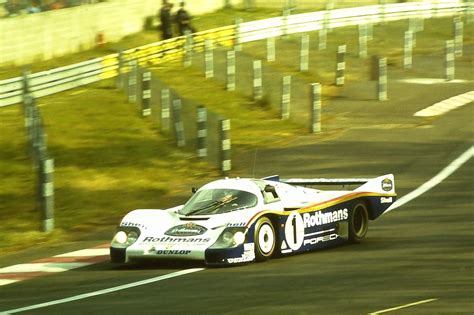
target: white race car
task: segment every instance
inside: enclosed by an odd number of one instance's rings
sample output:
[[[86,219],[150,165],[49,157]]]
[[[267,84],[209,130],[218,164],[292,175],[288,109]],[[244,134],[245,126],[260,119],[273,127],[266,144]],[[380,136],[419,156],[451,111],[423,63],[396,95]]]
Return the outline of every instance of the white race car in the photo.
[[[131,211],[123,218],[111,243],[110,254],[112,262],[126,263],[132,260],[147,259],[176,259],[201,260],[210,265],[223,265],[266,260],[275,255],[283,256],[303,252],[347,242],[359,242],[366,236],[369,220],[374,220],[386,211],[396,198],[394,178],[392,174],[370,179],[298,179],[280,180],[278,175],[261,179],[237,178],[229,178],[213,181],[194,191],[193,196],[183,205],[165,210],[151,209],[143,209]],[[318,185],[355,185],[360,186],[353,190],[320,190],[307,187]]]

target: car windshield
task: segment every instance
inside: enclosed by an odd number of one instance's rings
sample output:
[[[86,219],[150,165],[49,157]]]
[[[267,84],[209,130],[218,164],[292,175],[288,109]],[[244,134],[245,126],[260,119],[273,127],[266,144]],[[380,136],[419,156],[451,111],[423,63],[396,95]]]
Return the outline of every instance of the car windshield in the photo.
[[[193,195],[179,212],[181,215],[202,214],[217,214],[253,207],[257,204],[257,197],[252,193],[244,191],[231,189],[209,189],[207,190],[200,190]]]

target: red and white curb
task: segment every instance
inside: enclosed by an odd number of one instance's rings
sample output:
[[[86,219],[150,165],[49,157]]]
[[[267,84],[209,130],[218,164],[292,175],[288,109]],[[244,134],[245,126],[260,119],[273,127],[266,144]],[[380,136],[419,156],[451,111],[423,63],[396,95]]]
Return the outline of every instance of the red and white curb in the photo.
[[[62,272],[102,262],[109,260],[109,243],[97,246],[93,248],[80,250],[58,255],[52,257],[35,260],[31,262],[0,268],[0,286],[6,285],[17,282],[59,272]]]
[[[442,115],[452,110],[456,109],[469,103],[474,102],[474,90],[466,93],[455,96],[437,103],[431,106],[419,111],[414,114],[414,116],[421,117],[430,117]]]

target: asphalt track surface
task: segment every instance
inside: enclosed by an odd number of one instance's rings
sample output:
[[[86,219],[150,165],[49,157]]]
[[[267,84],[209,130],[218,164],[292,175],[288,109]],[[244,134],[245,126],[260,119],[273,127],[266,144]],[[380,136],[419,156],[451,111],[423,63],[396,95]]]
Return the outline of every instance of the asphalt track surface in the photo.
[[[470,159],[452,174],[430,190],[371,223],[366,240],[359,245],[348,245],[300,255],[229,268],[208,268],[196,263],[157,263],[119,267],[107,262],[0,287],[0,312],[78,296],[194,268],[204,268],[191,273],[99,295],[20,312],[27,314],[306,314],[365,314],[378,312],[392,314],[472,314],[474,307],[473,251],[474,247],[473,188],[474,159]],[[389,84],[389,101],[382,102],[370,100],[373,82],[345,87],[343,96],[325,106],[327,117],[336,117],[322,125],[325,130],[322,136],[302,136],[285,148],[251,152],[234,158],[234,168],[244,175],[264,176],[276,173],[286,177],[366,177],[395,173],[398,196],[407,194],[429,180],[473,145],[473,124],[474,110],[472,103],[433,119],[414,117],[414,113],[437,102],[473,89],[472,74],[466,77],[470,82],[427,85],[400,82],[392,79]],[[0,266],[25,262],[20,259],[40,258],[108,242],[112,234],[106,234],[96,239],[59,248],[31,250],[13,258],[0,258]]]

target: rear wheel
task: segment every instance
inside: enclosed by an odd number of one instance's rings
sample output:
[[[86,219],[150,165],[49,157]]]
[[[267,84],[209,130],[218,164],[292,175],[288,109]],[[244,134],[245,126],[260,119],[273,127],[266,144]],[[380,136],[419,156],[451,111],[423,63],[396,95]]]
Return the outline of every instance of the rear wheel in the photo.
[[[367,232],[369,223],[368,212],[367,206],[362,202],[355,205],[350,213],[349,220],[349,240],[354,243],[359,243],[364,239]]]
[[[265,261],[269,259],[273,254],[275,250],[276,238],[275,231],[273,226],[270,220],[266,217],[261,217],[257,222],[255,226],[255,236],[254,234],[255,251],[256,261]]]

